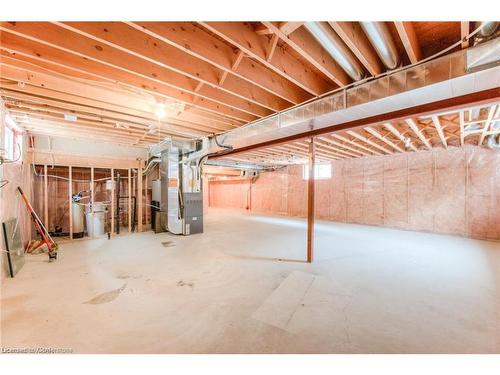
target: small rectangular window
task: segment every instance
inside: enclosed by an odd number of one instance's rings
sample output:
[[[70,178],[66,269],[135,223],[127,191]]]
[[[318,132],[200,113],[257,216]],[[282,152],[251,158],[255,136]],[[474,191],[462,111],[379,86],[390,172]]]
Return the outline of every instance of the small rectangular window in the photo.
[[[4,129],[4,142],[3,147],[4,153],[3,155],[6,160],[12,161],[16,161],[21,160],[22,152],[23,133],[22,131],[11,117],[7,115],[6,118],[6,125]]]
[[[5,128],[4,143],[4,148],[5,152],[4,157],[7,160],[14,160],[14,140],[15,136],[14,132],[10,127],[6,126]]]
[[[314,178],[317,179],[330,179],[331,177],[331,164],[329,163],[322,163],[320,164],[315,164],[314,167]],[[309,177],[309,169],[307,164],[303,166],[303,179],[308,181]]]

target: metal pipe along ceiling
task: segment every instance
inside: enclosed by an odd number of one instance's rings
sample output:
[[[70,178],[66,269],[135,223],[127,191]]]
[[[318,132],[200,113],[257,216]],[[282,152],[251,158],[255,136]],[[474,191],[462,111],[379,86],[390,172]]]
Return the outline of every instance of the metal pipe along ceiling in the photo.
[[[497,29],[499,22],[482,22],[476,27],[482,26],[482,27],[478,34],[483,37],[488,37],[495,33],[496,29]]]
[[[363,79],[365,75],[363,68],[354,55],[330,26],[327,22],[305,22],[305,27],[329,54],[353,80],[357,81]]]
[[[398,51],[387,26],[384,22],[360,22],[361,25],[370,42],[375,49],[378,55],[386,67],[391,70],[398,67],[400,60]]]

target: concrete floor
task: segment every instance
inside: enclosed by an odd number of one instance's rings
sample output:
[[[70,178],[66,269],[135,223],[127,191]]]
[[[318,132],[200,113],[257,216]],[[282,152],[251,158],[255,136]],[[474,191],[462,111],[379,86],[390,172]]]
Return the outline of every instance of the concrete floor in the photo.
[[[316,231],[316,260],[312,265],[301,262],[305,254],[305,220],[244,214],[231,211],[210,211],[204,234],[185,237],[148,233],[121,236],[110,241],[103,239],[81,241],[62,245],[57,263],[48,264],[45,255],[28,256],[27,263],[16,279],[5,279],[2,286],[1,329],[1,347],[48,347],[71,348],[77,353],[500,353],[500,243],[474,240],[450,236],[410,232],[356,225],[319,222]]]

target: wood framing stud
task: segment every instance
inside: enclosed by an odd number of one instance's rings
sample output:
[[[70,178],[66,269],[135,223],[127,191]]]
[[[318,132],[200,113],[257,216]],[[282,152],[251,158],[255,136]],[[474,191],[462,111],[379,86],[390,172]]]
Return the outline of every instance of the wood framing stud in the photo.
[[[468,48],[469,46],[469,40],[466,39],[466,38],[469,33],[469,21],[462,21],[461,23],[460,21],[461,27],[461,36],[462,42],[461,47],[464,48]]]
[[[131,169],[129,167],[128,172],[128,195],[127,204],[128,228],[128,232],[131,233],[132,231],[132,217],[131,213],[132,209],[131,199],[132,193],[131,172]]]

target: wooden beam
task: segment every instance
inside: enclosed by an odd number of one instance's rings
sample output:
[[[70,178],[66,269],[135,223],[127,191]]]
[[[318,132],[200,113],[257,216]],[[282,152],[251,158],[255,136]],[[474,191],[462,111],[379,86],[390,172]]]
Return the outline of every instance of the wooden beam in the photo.
[[[114,106],[111,104],[75,96],[52,91],[42,88],[38,88],[31,86],[25,86],[22,90],[19,86],[16,91],[8,87],[8,84],[4,83],[0,85],[0,94],[6,98],[6,102],[17,105],[27,106],[33,104],[39,105],[40,107],[57,108],[62,110],[66,113],[70,112],[85,113],[101,117],[110,121],[128,124],[141,124],[145,126],[158,120],[152,112],[147,113],[137,111],[132,108],[122,108]],[[169,124],[175,130],[190,132],[216,132],[233,128],[233,126],[229,126],[222,122],[206,117],[200,121],[187,110],[181,116],[190,118],[169,118]]]
[[[259,96],[252,96],[251,82],[243,82],[238,86],[225,87],[219,84],[218,78],[222,73],[221,69],[207,62],[185,52],[171,45],[142,32],[131,26],[120,22],[53,22],[57,25],[115,48],[186,76],[205,84],[202,90],[194,91],[209,96],[215,92],[210,88],[216,85],[223,91],[262,106],[267,106],[267,100],[259,101]]]
[[[309,93],[316,96],[331,90],[333,87],[320,76],[309,70],[305,64],[285,50],[280,49],[276,51],[271,61],[266,61],[266,48],[269,42],[267,36],[258,35],[251,24],[242,22],[201,22],[200,24],[207,29],[232,44],[237,48],[244,51],[248,55],[276,73],[280,75]],[[274,33],[279,35],[281,33],[278,28],[275,28]]]
[[[331,142],[325,141],[324,142],[324,137],[317,137],[319,138],[315,139],[316,147],[317,151],[326,151],[331,150],[330,155],[340,158],[353,157],[358,157],[360,156],[349,151],[345,151],[333,146]]]
[[[376,155],[381,155],[381,153],[377,151],[363,145],[358,142],[355,142],[343,136],[333,133],[335,134],[331,134],[331,138],[332,137],[336,138],[346,143],[348,143],[352,145],[367,151],[371,154]]]
[[[68,189],[69,209],[69,236],[70,240],[73,240],[73,198],[72,200],[73,193],[72,170],[72,166],[68,166]]]
[[[315,147],[314,138],[311,138],[310,142],[309,151],[308,168],[309,174],[308,187],[307,191],[308,195],[307,206],[308,217],[307,226],[307,262],[311,264],[313,260],[314,244],[314,233],[315,211]]]
[[[132,231],[132,214],[131,216],[132,210],[131,199],[132,193],[131,174],[131,168],[129,168],[128,171],[128,193],[127,206],[128,210],[127,214],[128,218],[128,232],[131,233]]]
[[[414,151],[418,151],[418,149],[412,143],[410,138],[406,138],[389,122],[383,124],[383,126],[388,130],[395,136],[398,138],[406,145]]]
[[[142,232],[143,228],[143,193],[144,195],[143,188],[143,171],[141,167],[139,165],[138,169],[137,182],[137,208],[136,206],[137,212],[137,219],[138,221],[137,226],[137,230],[138,232]]]
[[[44,225],[47,229],[47,231],[49,227],[48,210],[48,181],[47,166],[45,163],[44,167],[43,184],[44,187],[43,192],[43,199]]]
[[[226,87],[233,85],[239,86],[242,79],[256,86],[253,94],[262,98],[264,94],[262,89],[278,97],[276,104],[285,109],[290,103],[297,104],[306,100],[311,97],[307,93],[291,83],[281,75],[267,68],[248,59],[244,59],[236,71],[232,72],[232,64],[234,60],[234,55],[238,53],[234,48],[197,25],[189,22],[138,22],[134,23],[128,22],[129,25],[185,52],[203,60],[229,73],[229,77],[225,82]]]
[[[404,47],[411,62],[413,64],[417,63],[422,57],[422,53],[419,44],[412,22],[394,22],[395,25]]]
[[[489,109],[486,122],[485,123],[481,132],[478,144],[480,146],[482,145],[486,136],[488,132],[497,107],[496,105],[492,105]]]
[[[303,22],[281,22],[279,26],[280,31],[285,35],[287,35],[287,36],[295,31],[305,23]]]
[[[293,33],[289,35],[285,35],[273,22],[263,22],[272,32],[276,34],[308,62],[312,65],[328,78],[339,86],[343,86],[351,82],[351,80],[345,71],[340,66],[324,49],[314,38],[308,31],[303,28],[297,30]]]
[[[110,216],[111,224],[111,230],[110,228],[111,235],[114,235],[115,231],[115,183],[114,172],[114,168],[110,168],[111,186],[111,212]]]
[[[432,146],[421,130],[420,130],[418,126],[412,118],[409,118],[405,120],[405,121],[410,128],[425,146],[427,149],[431,150]]]
[[[115,126],[118,124],[127,128],[147,129],[151,123],[157,122],[157,119],[150,119],[131,116],[127,114],[116,113],[102,109],[90,107],[82,105],[59,101],[37,96],[15,92],[7,89],[0,89],[0,94],[4,97],[5,105],[20,110],[24,108],[39,111],[45,111],[62,114],[70,113],[87,119],[106,122]],[[170,118],[168,120],[170,128],[176,133],[191,136],[200,136],[221,131],[219,127],[213,127],[208,124],[204,125],[198,125],[197,123]],[[225,127],[227,131],[233,127]]]
[[[470,47],[469,46],[469,40],[466,39],[469,33],[470,22],[468,21],[462,21],[461,23],[460,21],[461,29],[461,35],[462,43],[461,45],[462,49]]]
[[[2,48],[6,48],[16,51],[27,43],[37,43],[36,47],[37,53],[53,62],[76,69],[84,70],[87,74],[98,75],[114,82],[118,81],[123,83],[131,85],[140,91],[147,91],[187,104],[191,104],[195,95],[204,98],[196,104],[201,108],[228,116],[241,119],[245,121],[252,121],[240,112],[259,117],[253,110],[248,111],[252,106],[248,100],[241,100],[235,97],[229,97],[216,89],[206,86],[208,91],[196,93],[193,90],[197,82],[191,78],[156,65],[125,52],[107,46],[69,31],[63,32],[61,28],[55,25],[41,22],[19,22],[14,26],[7,22],[0,22],[0,28],[2,32]],[[7,45],[7,38],[12,38],[10,34],[26,39],[13,45]]]
[[[338,142],[332,139],[325,136],[318,136],[318,139],[320,139],[324,141],[337,146],[343,149],[350,151],[355,154],[352,156],[357,155],[354,157],[365,156],[370,154],[350,146],[343,143]]]
[[[449,148],[448,147],[447,141],[443,131],[443,129],[438,116],[432,116],[432,119],[434,126],[435,127],[439,137],[445,149]]]
[[[404,152],[405,151],[386,137],[382,135],[377,131],[371,127],[367,127],[363,129],[378,139],[387,144],[391,147],[400,152]]]
[[[356,138],[365,143],[382,151],[388,154],[393,154],[393,152],[380,145],[376,143],[356,132],[349,129],[346,133]]]
[[[328,22],[354,54],[372,75],[377,75],[383,72],[383,66],[376,52],[373,48],[358,22]]]
[[[127,93],[96,86],[62,77],[40,72],[36,67],[17,66],[10,63],[8,65],[4,57],[0,62],[0,67],[2,71],[2,77],[14,81],[12,84],[2,82],[0,86],[4,88],[25,92],[40,92],[43,97],[47,95],[46,91],[62,93],[66,95],[83,97],[79,100],[85,101],[86,97],[110,103],[116,102],[117,100],[123,103],[128,103],[132,106],[139,104],[151,113],[155,103],[143,95],[134,94],[128,89]],[[240,116],[242,113],[226,107],[222,112],[226,112],[225,116],[232,120],[243,122],[257,118],[246,114]],[[24,87],[19,87],[17,82],[24,82]],[[191,97],[190,96],[187,105],[191,103]],[[33,90],[33,87],[43,90]],[[219,112],[214,110],[213,114]],[[234,112],[235,116],[229,114]],[[56,94],[56,98],[61,96]],[[204,111],[208,109],[205,106]]]

